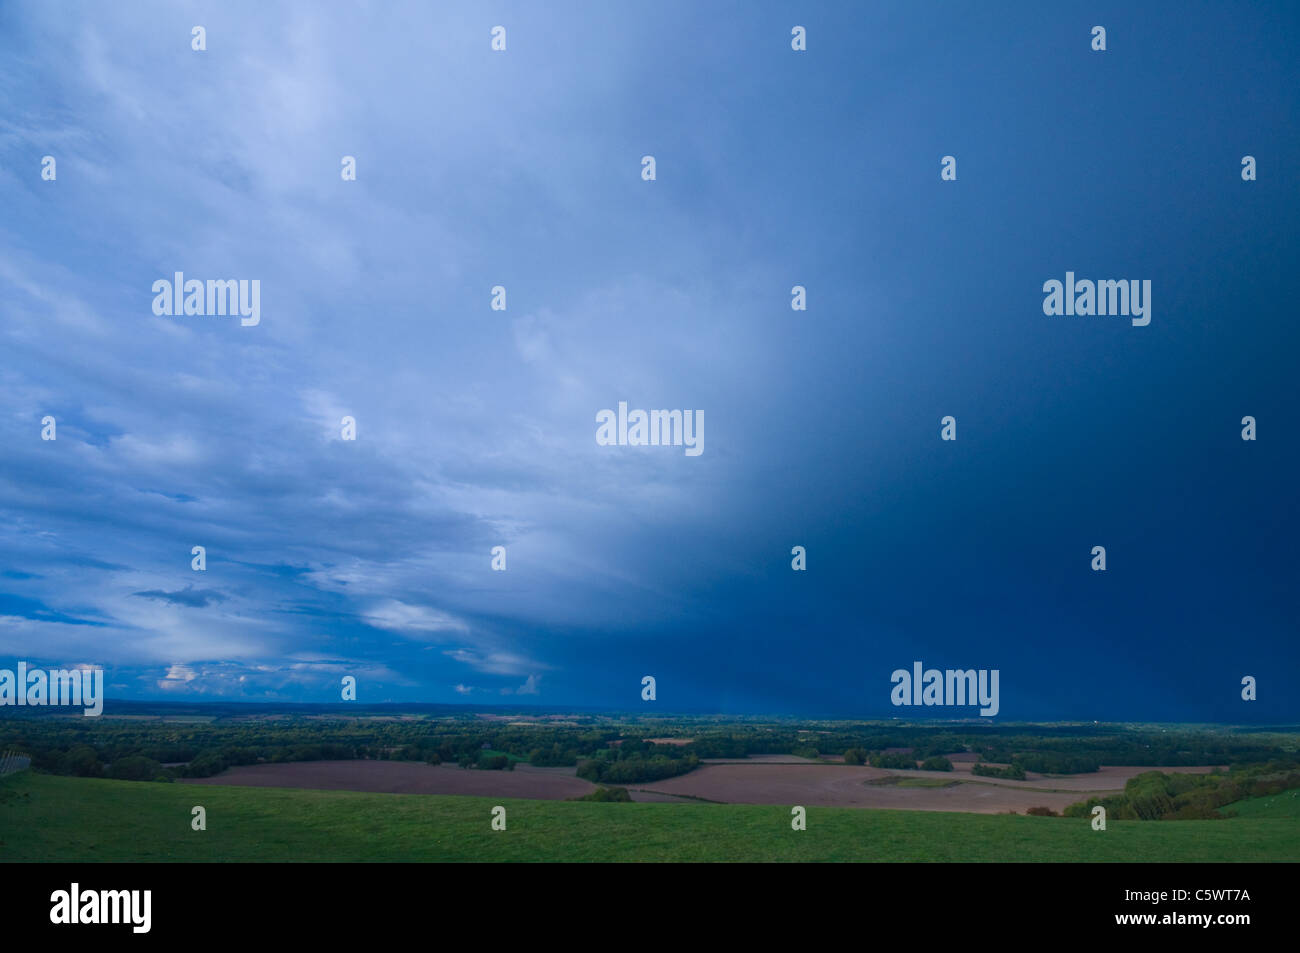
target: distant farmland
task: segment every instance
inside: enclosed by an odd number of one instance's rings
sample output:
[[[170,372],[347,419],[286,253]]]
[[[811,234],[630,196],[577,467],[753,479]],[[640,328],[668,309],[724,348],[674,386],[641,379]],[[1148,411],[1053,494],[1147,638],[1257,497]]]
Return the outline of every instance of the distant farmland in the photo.
[[[522,765],[511,771],[468,770],[452,765],[433,766],[417,762],[350,760],[285,763],[239,766],[209,778],[189,780],[183,783],[206,786],[225,785],[408,794],[469,795],[549,800],[561,800],[587,794],[597,789],[592,783],[576,777],[573,768],[544,768]]]
[[[128,717],[67,718],[26,710],[0,717],[0,747],[31,755],[31,769],[0,782],[0,860],[604,860],[1175,861],[1300,859],[1295,805],[1300,804],[1300,733],[1293,729],[1222,726],[848,722],[686,715],[585,714],[559,719],[445,708],[333,709],[122,703]],[[1092,831],[1085,801],[1105,801],[1109,829]],[[492,831],[489,811],[498,804],[508,808],[508,830]],[[207,830],[191,831],[191,807],[207,811]],[[791,830],[793,806],[807,809],[807,830]],[[208,721],[177,721],[200,710]]]
[[[1294,790],[1233,805],[1241,816],[1219,821],[1111,822],[1105,832],[1093,831],[1086,819],[980,814],[809,807],[807,831],[791,831],[789,806],[691,803],[619,804],[126,782],[33,774],[29,771],[0,780],[0,861],[939,861],[1134,862],[1294,861],[1300,857],[1300,798]],[[497,804],[507,807],[507,831],[490,830],[490,809]],[[207,831],[191,831],[191,807],[199,803],[207,810]]]
[[[742,761],[707,764],[687,774],[661,781],[628,785],[634,800],[662,802],[698,800],[737,804],[878,808],[985,813],[1024,812],[1037,805],[1059,811],[1094,794],[1119,793],[1127,780],[1151,767],[1108,767],[1088,775],[1049,778],[1032,774],[1026,782],[974,777],[965,763],[952,772],[925,772],[818,763],[786,756],[760,756]],[[213,777],[183,782],[188,784],[296,788],[384,793],[456,795],[561,800],[593,792],[596,786],[574,775],[574,768],[539,768],[521,764],[515,771],[476,771],[448,765],[433,766],[409,762],[351,760],[268,764],[235,767]],[[895,778],[944,782],[943,788],[880,783]],[[1209,767],[1197,767],[1172,770],[1194,773],[1208,772]]]

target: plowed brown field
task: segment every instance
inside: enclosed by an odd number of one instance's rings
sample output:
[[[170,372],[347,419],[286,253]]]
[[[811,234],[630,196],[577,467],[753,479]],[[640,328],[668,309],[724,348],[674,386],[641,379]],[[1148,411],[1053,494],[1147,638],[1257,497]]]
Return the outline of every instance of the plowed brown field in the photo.
[[[906,771],[792,760],[787,756],[766,756],[741,762],[707,763],[688,774],[658,782],[628,785],[634,800],[667,802],[698,799],[728,803],[883,808],[986,813],[1021,812],[1038,805],[1058,810],[1090,796],[1121,791],[1128,778],[1147,770],[1206,772],[1209,768],[1106,767],[1097,773],[1062,777],[1029,776],[1025,782],[972,776],[969,763],[955,763],[953,772]],[[281,763],[236,767],[216,777],[186,781],[193,784],[236,785],[557,800],[589,794],[596,786],[575,776],[573,768],[537,768],[522,763],[513,771],[471,770],[449,765],[432,766],[414,762],[361,760]],[[889,777],[954,783],[946,787],[918,787],[876,782]]]

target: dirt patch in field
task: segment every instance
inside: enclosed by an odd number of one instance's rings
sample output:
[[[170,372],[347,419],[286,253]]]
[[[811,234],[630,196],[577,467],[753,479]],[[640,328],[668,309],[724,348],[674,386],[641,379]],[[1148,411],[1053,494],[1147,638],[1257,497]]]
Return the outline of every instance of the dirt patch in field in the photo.
[[[817,761],[789,754],[752,754],[743,759],[732,758],[706,759],[700,759],[702,764],[748,763],[753,764],[817,764]]]
[[[519,764],[514,771],[489,771],[449,765],[431,765],[415,762],[372,760],[351,760],[266,764],[234,767],[212,778],[185,780],[189,784],[295,788],[373,792],[489,796],[493,797],[560,800],[591,793],[596,786],[575,776],[573,767],[543,768]]]
[[[949,772],[903,771],[860,766],[781,763],[758,763],[752,762],[710,763],[688,774],[639,787],[653,793],[692,796],[729,803],[810,805],[997,813],[1013,810],[1022,813],[1033,806],[1045,806],[1058,811],[1093,794],[1119,792],[1128,779],[1153,767],[1107,767],[1094,774],[1047,778],[1037,775],[1024,782],[975,777],[959,769]],[[871,783],[890,776],[959,782],[947,787],[916,787]],[[1206,773],[1210,768],[1164,768],[1163,770]]]
[[[628,788],[631,799],[635,802],[664,803],[703,803],[693,799],[672,795],[661,792],[644,790],[633,787]]]
[[[1077,793],[1049,793],[1019,789],[998,784],[982,784],[943,775],[959,783],[944,788],[908,787],[864,783],[902,773],[863,766],[776,763],[709,764],[685,775],[648,785],[639,785],[647,791],[662,794],[688,795],[727,803],[804,805],[996,813],[1012,810],[1022,813],[1031,806],[1045,806],[1057,811],[1082,798]],[[905,772],[910,776],[936,777],[937,772]]]
[[[953,761],[953,775],[1015,787],[1031,787],[1083,792],[1121,791],[1127,781],[1138,774],[1150,771],[1161,771],[1167,773],[1182,773],[1203,774],[1213,770],[1210,766],[1176,767],[1141,766],[1103,766],[1096,772],[1073,775],[1044,775],[1026,771],[1026,781],[982,777],[972,773],[973,763]],[[931,776],[934,772],[897,772]]]
[[[741,761],[712,761],[687,774],[662,781],[627,785],[634,800],[687,803],[693,798],[726,803],[856,807],[987,813],[1024,812],[1030,807],[1043,806],[1058,811],[1091,795],[1119,792],[1129,778],[1148,770],[1206,773],[1210,768],[1107,767],[1096,773],[1063,777],[1032,775],[1024,782],[971,776],[969,763],[956,765],[953,772],[910,771],[812,762],[786,755],[760,755]],[[589,794],[596,786],[575,776],[573,767],[540,768],[520,763],[514,771],[486,771],[449,765],[433,766],[414,762],[358,760],[269,764],[235,767],[213,778],[184,780],[190,784],[297,788],[559,800]],[[958,782],[948,787],[914,787],[878,781],[890,777]]]

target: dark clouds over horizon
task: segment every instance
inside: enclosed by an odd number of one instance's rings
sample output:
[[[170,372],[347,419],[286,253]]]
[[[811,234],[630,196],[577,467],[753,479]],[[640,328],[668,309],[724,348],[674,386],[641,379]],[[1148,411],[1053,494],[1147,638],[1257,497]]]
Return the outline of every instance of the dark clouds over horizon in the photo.
[[[0,664],[103,664],[111,697],[331,702],[349,673],[364,700],[638,707],[641,675],[657,676],[659,708],[884,716],[971,714],[889,706],[890,672],[912,664],[1001,670],[1001,718],[1269,722],[1300,719],[1295,411],[1299,11],[1286,5],[780,4],[477,5],[137,4],[114,7],[17,3],[0,8],[0,336]],[[596,446],[595,413],[618,404],[705,411],[705,452]],[[1151,279],[1153,320],[1044,316],[1042,283],[1065,276]],[[154,316],[152,282],[173,275],[261,280],[261,320]],[[1240,701],[1241,676],[1259,678],[1259,702]],[[958,181],[939,182],[942,155],[957,156]],[[507,26],[508,51],[489,51],[490,27]],[[1092,24],[1107,26],[1108,51],[1088,49]],[[808,27],[808,52],[789,50],[793,24]],[[807,546],[808,572],[790,571],[791,546]],[[939,441],[939,419],[957,417],[958,441]],[[341,416],[357,418],[358,440],[338,440]],[[1107,547],[1107,572],[1089,571],[1092,546]],[[641,155],[657,157],[657,182],[640,180]],[[357,182],[340,181],[341,156],[357,157]],[[207,547],[207,572],[190,571],[191,546]],[[794,284],[808,287],[808,311],[790,311]],[[487,307],[496,284],[509,289],[506,313]],[[207,52],[190,50],[192,25],[207,27]],[[58,418],[58,441],[39,440],[44,415]],[[1245,154],[1258,158],[1259,181],[1240,180]],[[1239,439],[1243,415],[1258,419],[1258,441]],[[508,571],[490,571],[494,545],[507,546]],[[58,158],[57,182],[39,178],[45,154]]]

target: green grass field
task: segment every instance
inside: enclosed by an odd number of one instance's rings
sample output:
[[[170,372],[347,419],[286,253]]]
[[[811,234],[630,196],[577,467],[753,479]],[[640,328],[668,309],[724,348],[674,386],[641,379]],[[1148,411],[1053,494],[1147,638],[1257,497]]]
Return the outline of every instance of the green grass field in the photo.
[[[1294,861],[1300,859],[1300,801],[1291,792],[1232,805],[1241,816],[1223,821],[1111,822],[1106,832],[1094,832],[1086,819],[810,807],[807,831],[792,831],[789,807],[700,804],[611,804],[143,783],[37,775],[28,770],[0,781],[0,861],[941,861],[1139,862]],[[507,831],[491,831],[490,810],[497,803],[507,808]],[[207,831],[191,831],[191,807],[206,807]]]
[[[492,749],[485,749],[481,751],[480,760],[490,757],[503,756],[516,763],[528,763],[528,759],[508,752]]]

